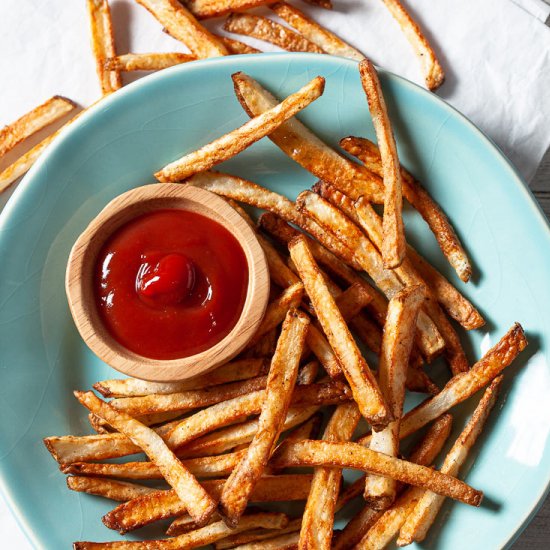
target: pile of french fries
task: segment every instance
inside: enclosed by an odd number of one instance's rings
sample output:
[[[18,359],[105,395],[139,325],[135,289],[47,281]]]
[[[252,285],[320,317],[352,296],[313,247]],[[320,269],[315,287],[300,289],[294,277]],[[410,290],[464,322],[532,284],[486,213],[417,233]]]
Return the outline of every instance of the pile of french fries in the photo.
[[[406,242],[402,213],[403,197],[421,214],[460,280],[469,280],[471,264],[449,220],[424,188],[401,165],[376,70],[368,60],[362,60],[359,72],[379,144],[353,136],[340,142],[356,161],[329,147],[294,116],[323,94],[325,79],[317,77],[281,101],[245,73],[233,74],[236,97],[250,118],[247,123],[159,169],[157,180],[201,187],[224,197],[255,230],[271,271],[272,296],[259,330],[239,357],[209,373],[180,383],[156,383],[133,379],[100,381],[94,387],[107,401],[91,391],[74,393],[88,411],[94,435],[49,437],[43,441],[67,478],[68,488],[121,502],[102,518],[105,525],[123,534],[167,518],[172,520],[165,539],[106,543],[76,542],[74,548],[193,548],[215,543],[216,548],[265,549],[320,549],[383,548],[396,538],[398,546],[424,540],[446,497],[478,507],[484,494],[458,478],[460,468],[482,431],[503,383],[503,372],[528,344],[520,324],[515,324],[482,358],[470,366],[455,327],[473,330],[485,324],[479,312],[451,283]],[[302,191],[295,202],[256,183],[211,169],[267,136],[290,157],[321,180],[311,189]],[[451,432],[451,409],[483,389],[476,409],[437,469],[433,467]],[[441,355],[449,365],[450,377],[442,389],[429,376],[430,364]],[[301,518],[262,508],[262,503],[305,501]],[[363,503],[341,532],[334,530],[335,515],[352,500]],[[406,390],[429,394],[424,401],[404,414]],[[409,455],[400,442],[428,427]],[[343,470],[358,470],[365,474],[347,487],[343,482]],[[144,453],[147,460],[115,463],[106,460]],[[266,211],[254,223],[242,204]],[[139,480],[158,480],[164,486],[143,485]],[[357,428],[363,418],[372,431]]]
[[[295,6],[284,2],[275,3],[263,0],[135,0],[155,17],[166,32],[188,49],[188,53],[128,53],[117,56],[114,32],[108,0],[81,0],[87,7],[92,47],[102,98],[123,87],[121,73],[132,71],[157,71],[179,64],[206,58],[227,55],[261,53],[257,48],[232,38],[214,33],[201,23],[207,20],[228,16],[223,28],[229,33],[243,35],[268,42],[286,51],[301,51],[341,56],[360,61],[365,58],[362,53],[310,18]],[[0,162],[6,153],[38,132],[59,122],[77,107],[73,102],[65,98],[55,96],[0,131]],[[402,30],[420,61],[427,88],[434,90],[444,81],[444,72],[432,48],[418,26],[398,0],[382,0]],[[60,127],[36,145],[19,154],[15,161],[0,171],[0,193],[6,190],[24,175],[59,134]],[[267,5],[277,20],[247,11]],[[332,9],[331,0],[306,0],[319,8]],[[61,127],[66,127],[79,117],[79,113]]]

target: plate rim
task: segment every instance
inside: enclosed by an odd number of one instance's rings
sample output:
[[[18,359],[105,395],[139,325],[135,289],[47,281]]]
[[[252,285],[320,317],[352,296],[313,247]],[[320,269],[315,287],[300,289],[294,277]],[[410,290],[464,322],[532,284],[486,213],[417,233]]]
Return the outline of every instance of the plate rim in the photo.
[[[108,108],[120,101],[128,94],[136,93],[141,88],[184,72],[196,70],[201,71],[205,67],[238,63],[255,64],[260,57],[264,63],[270,58],[289,57],[299,62],[311,60],[328,59],[352,68],[357,66],[359,62],[346,58],[332,55],[301,52],[266,52],[255,54],[245,54],[202,59],[189,63],[177,65],[145,76],[124,86],[117,91],[91,105],[73,123],[62,129],[57,137],[23,177],[9,198],[0,215],[0,235],[8,223],[27,192],[27,188],[37,172],[38,173],[60,146],[68,140],[98,112]],[[515,182],[515,187],[522,191],[530,208],[546,237],[550,242],[550,221],[545,214],[522,175],[498,145],[482,130],[449,102],[412,81],[376,65],[377,70],[393,81],[412,89],[433,104],[443,108],[454,118],[480,138],[493,153],[492,159],[498,161]],[[7,484],[4,469],[0,467],[0,493],[17,524],[33,548],[45,548],[43,541],[37,535],[34,528],[27,519],[23,509],[15,503],[12,493]],[[523,516],[519,517],[512,533],[502,548],[510,548],[541,508],[550,491],[550,461],[547,465],[546,482]]]

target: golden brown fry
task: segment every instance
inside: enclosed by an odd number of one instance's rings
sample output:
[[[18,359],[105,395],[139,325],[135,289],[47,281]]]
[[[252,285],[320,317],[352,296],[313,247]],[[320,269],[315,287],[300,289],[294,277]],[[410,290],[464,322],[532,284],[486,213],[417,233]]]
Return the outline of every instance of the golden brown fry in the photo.
[[[433,395],[439,393],[440,389],[420,366],[420,368],[410,366],[407,372],[406,388],[412,392],[427,393]]]
[[[295,532],[274,537],[257,542],[253,542],[236,547],[240,550],[298,550],[299,531],[295,531]]]
[[[433,91],[439,87],[443,82],[445,78],[444,72],[431,46],[419,27],[406,10],[399,0],[383,0],[386,6],[401,28],[405,36],[411,45],[421,64],[427,88]]]
[[[219,509],[228,526],[236,526],[246,507],[250,494],[263,472],[272,453],[283,427],[298,373],[299,364],[309,324],[309,320],[307,316],[295,310],[290,310],[286,315],[275,353],[272,360],[267,382],[266,395],[260,415],[258,431],[252,441],[246,455],[229,477],[220,498]]]
[[[282,323],[289,310],[298,307],[302,299],[304,285],[300,282],[297,283],[285,289],[280,296],[268,304],[264,317],[256,333],[247,346],[248,347],[253,345],[265,334]]]
[[[296,203],[299,210],[313,217],[315,221],[343,242],[353,253],[354,257],[368,273],[389,299],[404,286],[393,270],[385,269],[379,252],[367,236],[339,209],[315,193],[308,191],[304,191],[298,196]],[[432,320],[421,310],[417,320],[418,332],[417,343],[429,362],[444,349],[444,342]]]
[[[231,55],[247,54],[251,54],[262,53],[261,51],[251,46],[240,41],[223,36],[219,36],[219,38],[223,43]]]
[[[199,58],[217,57],[229,54],[227,50],[221,41],[199,23],[191,13],[176,0],[135,0],[141,5],[149,11],[159,22],[163,27],[167,33],[187,46],[191,51],[195,57]]]
[[[470,278],[472,270],[470,261],[453,227],[440,207],[418,181],[401,166],[401,171],[403,186],[403,194],[408,201],[421,215],[432,231],[443,253],[462,281],[467,282]],[[380,176],[382,175],[382,164],[378,147],[367,139],[354,137],[341,139],[340,144],[342,148],[362,161],[367,168]]]
[[[204,490],[193,475],[186,469],[168,447],[160,436],[125,413],[114,409],[108,404],[102,401],[91,392],[74,392],[77,399],[92,412],[103,418],[114,428],[128,437],[133,443],[141,448],[146,453],[150,460],[156,464],[166,480],[174,489],[176,493],[185,503],[190,514],[198,524],[205,524],[215,509],[216,504]]]
[[[412,349],[417,316],[425,296],[424,286],[413,286],[402,290],[390,300],[386,322],[384,329],[378,373],[379,385],[394,419],[383,431],[373,433],[370,444],[370,449],[392,456],[397,456],[399,449],[399,429],[405,396],[406,380],[410,354]],[[367,501],[374,508],[380,510],[387,508],[395,499],[397,487],[395,480],[384,477],[367,475],[364,496]]]
[[[278,334],[278,328],[274,328],[262,335],[257,342],[243,353],[243,357],[261,357],[266,359],[272,357],[275,350]]]
[[[385,268],[396,268],[402,263],[406,250],[406,244],[402,216],[402,183],[400,167],[395,141],[384,98],[376,70],[368,58],[359,63],[361,82],[367,98],[373,124],[379,144],[382,166],[385,191],[383,223],[383,238],[381,250]]]
[[[100,477],[84,477],[72,475],[66,478],[67,486],[71,490],[90,494],[103,497],[120,502],[125,502],[135,498],[156,492],[156,489],[132,483],[114,480],[104,479]]]
[[[468,423],[445,458],[440,472],[453,476],[457,476],[462,465],[468,456],[469,452],[481,433],[491,411],[495,405],[503,379],[503,376],[496,377],[485,392]],[[401,529],[397,544],[402,546],[423,540],[436,517],[445,499],[427,490],[422,496],[412,512],[407,518]]]
[[[104,63],[105,70],[114,71],[112,70],[123,71],[158,71],[176,65],[196,60],[197,58],[188,54],[174,52],[172,53],[148,53],[138,54],[130,53],[107,58]]]
[[[183,0],[189,10],[199,19],[203,19],[223,16],[233,12],[243,11],[267,4],[272,0]]]
[[[365,56],[357,50],[330,31],[314,21],[297,8],[285,2],[280,2],[269,7],[279,16],[310,41],[318,46],[323,52],[334,55],[350,58],[360,62]]]
[[[181,382],[170,382],[166,383],[152,382],[132,378],[104,380],[93,385],[94,389],[106,397],[133,397],[154,394],[169,394],[191,390],[200,389],[226,383],[255,377],[267,372],[269,363],[261,359],[248,359],[234,360],[212,371]]]
[[[290,95],[279,104],[264,113],[253,118],[243,125],[193,152],[188,154],[169,164],[154,175],[160,182],[177,182],[185,179],[198,172],[208,170],[217,164],[231,158],[254,143],[272,132],[279,126],[302,110],[323,94],[325,79],[319,76],[315,78],[296,92]]]
[[[286,122],[269,135],[270,139],[290,157],[319,178],[331,183],[343,192],[352,195],[356,198],[361,195],[365,195],[371,200],[377,203],[382,203],[384,198],[383,187],[380,178],[364,168],[341,155],[327,145],[295,118]],[[249,76],[239,72],[232,76],[237,97],[243,108],[251,118],[267,111],[277,105],[278,100]]]
[[[131,416],[137,417],[145,414],[179,411],[184,412],[190,410],[208,406],[259,390],[264,389],[267,379],[267,375],[199,390],[191,390],[169,394],[152,394],[145,396],[116,398],[110,402],[110,406]]]
[[[93,463],[81,462],[60,466],[61,471],[66,474],[90,476],[111,477],[127,479],[163,479],[162,473],[154,462],[128,462],[120,464],[114,463]],[[217,456],[204,457],[182,460],[182,464],[194,475],[199,478],[221,477],[229,474],[244,455],[244,450]]]
[[[103,522],[106,526],[123,534],[162,519],[183,515],[188,511],[183,501],[179,499],[174,490],[163,490],[131,500],[116,507],[103,517]],[[311,485],[312,476],[304,474],[289,474],[291,475],[265,476],[260,479],[250,497],[252,502],[279,502],[306,499]],[[202,482],[202,486],[214,500],[218,500],[223,490],[226,480],[206,480]]]
[[[116,56],[115,43],[112,25],[110,8],[107,0],[87,0],[87,8],[91,33],[91,40],[92,50],[96,63],[96,67],[101,89],[103,95],[107,95],[117,90],[122,87],[122,83],[120,73],[117,69],[111,70],[106,69],[105,64],[106,59]]]
[[[125,550],[149,548],[154,548],[158,550],[179,550],[183,548],[188,549],[204,546],[238,532],[250,529],[263,527],[270,528],[283,528],[288,522],[287,516],[281,513],[269,512],[261,512],[244,516],[238,527],[233,530],[229,529],[222,521],[215,522],[198,529],[173,538],[151,541],[123,541],[104,543],[76,542],[72,547],[76,550],[111,549]]]
[[[436,420],[411,454],[410,461],[428,467],[437,457],[450,434],[452,425],[452,415],[446,414]],[[334,550],[346,550],[356,545],[365,535],[371,529],[383,522],[383,518],[387,517],[386,513],[376,511],[366,506],[350,520],[342,532],[338,534],[334,546]],[[352,498],[362,492],[361,478],[348,489],[348,494],[343,493],[339,502],[340,507]],[[401,501],[401,496],[389,510],[395,510]],[[413,487],[406,491],[424,491],[417,487]],[[375,548],[384,548],[383,544]]]
[[[244,545],[252,544],[252,547],[264,540],[267,544],[271,544],[272,540],[265,540],[281,537],[288,534],[293,534],[299,531],[301,524],[301,518],[290,520],[287,526],[281,529],[275,530],[258,529],[245,532],[229,537],[215,544],[215,550],[223,550],[231,548],[240,548]]]
[[[64,116],[76,108],[76,104],[67,98],[60,96],[54,96],[22,116],[14,122],[0,129],[0,158],[17,145],[28,138]]]
[[[341,469],[320,467],[315,469],[310,491],[303,516],[300,534],[299,548],[307,549],[312,548],[329,550],[331,546],[335,510],[342,474]],[[327,441],[349,441],[360,419],[360,413],[355,402],[338,406],[328,423],[322,438]]]
[[[311,466],[323,466],[356,469],[389,477],[401,482],[423,487],[437,493],[460,501],[473,506],[479,506],[483,496],[482,492],[476,490],[455,478],[413,463],[370,450],[359,444],[350,442],[340,443],[321,441],[306,440],[287,444],[283,442],[273,457],[273,464],[278,467]]]
[[[362,414],[375,429],[381,429],[390,421],[391,417],[388,411],[375,379],[357,346],[336,304],[329,291],[304,237],[298,236],[289,245],[291,257],[299,271],[307,293],[317,313],[318,319],[339,361],[341,367],[351,387],[355,399]]]
[[[271,43],[286,51],[320,53],[325,53],[321,48],[303,36],[276,22],[267,18],[250,14],[232,13],[225,22],[224,28],[226,31],[251,37]]]

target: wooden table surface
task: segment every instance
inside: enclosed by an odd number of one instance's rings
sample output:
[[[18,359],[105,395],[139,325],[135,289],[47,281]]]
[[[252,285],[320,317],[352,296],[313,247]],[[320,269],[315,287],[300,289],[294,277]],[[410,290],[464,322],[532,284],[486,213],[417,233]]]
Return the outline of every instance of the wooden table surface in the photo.
[[[511,548],[514,550],[540,550],[550,548],[550,495],[544,503],[536,516]],[[530,187],[543,209],[550,220],[550,149],[546,154],[542,163]]]

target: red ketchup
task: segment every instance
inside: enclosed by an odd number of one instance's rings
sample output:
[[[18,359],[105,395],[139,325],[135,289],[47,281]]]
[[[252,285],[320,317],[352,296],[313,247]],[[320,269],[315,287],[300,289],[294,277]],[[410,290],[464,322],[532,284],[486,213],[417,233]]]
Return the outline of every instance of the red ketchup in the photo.
[[[245,254],[235,237],[220,224],[200,214],[176,209],[164,209],[145,214],[132,220],[117,230],[107,241],[100,252],[96,265],[96,302],[102,319],[110,334],[124,347],[144,357],[166,360],[188,357],[210,348],[225,337],[237,323],[243,308],[248,285],[248,270]]]

